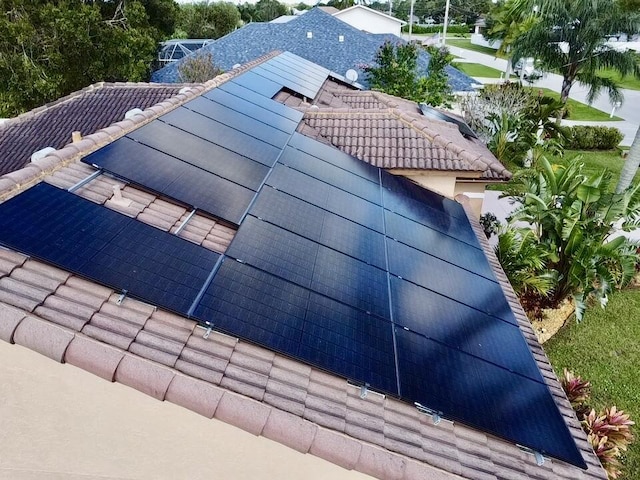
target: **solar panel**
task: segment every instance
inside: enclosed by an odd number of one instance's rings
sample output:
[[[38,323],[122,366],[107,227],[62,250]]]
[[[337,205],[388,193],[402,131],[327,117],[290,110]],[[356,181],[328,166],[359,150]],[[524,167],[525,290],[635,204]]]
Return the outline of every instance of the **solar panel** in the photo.
[[[186,108],[224,124],[237,130],[241,130],[262,141],[283,149],[290,135],[263,122],[202,97],[198,97],[182,105]]]
[[[322,208],[367,227],[383,233],[383,226],[382,209],[378,206],[358,197],[278,163],[266,182],[269,185]]]
[[[461,119],[456,118],[441,111],[435,109],[421,102],[419,105],[421,111],[424,116],[436,120],[451,123],[457,126],[461,134],[465,136],[465,137],[477,139],[478,137],[468,125]]]
[[[402,278],[488,314],[496,316],[517,326],[517,321],[508,307],[506,299],[499,284],[495,282],[412,248],[398,242],[388,240],[389,272]]]
[[[303,113],[257,93],[232,81],[221,84],[216,90],[225,91],[235,96],[246,100],[292,121],[297,125],[304,115]]]
[[[250,71],[233,78],[232,82],[242,86],[265,97],[271,99],[284,87],[281,83],[271,80],[257,74],[252,71]]]
[[[583,468],[587,468],[546,385],[508,371],[500,367],[467,354],[444,346],[415,333],[396,327],[396,335],[401,396],[408,400],[419,403],[449,418],[499,436]]]
[[[380,186],[378,181],[374,182],[366,180],[359,176],[353,174],[347,170],[340,168],[293,148],[288,147],[283,150],[282,155],[279,160],[280,163],[284,164],[315,178],[336,187],[363,198],[368,201],[373,203],[380,204],[382,200]]]
[[[150,190],[177,200],[182,203],[209,213],[224,220],[237,224],[248,207],[255,193],[251,190],[137,142],[127,137],[123,137],[83,158],[83,162],[96,166]]]
[[[281,74],[276,73],[271,69],[262,65],[260,65],[252,70],[252,72],[266,79],[279,84],[305,97],[313,99],[318,91],[314,89],[312,85],[301,85],[290,78],[287,78]]]
[[[173,126],[249,158],[264,165],[272,166],[280,153],[280,149],[245,133],[241,130],[237,130],[184,107],[180,107],[158,118],[158,120]]]
[[[488,315],[454,300],[398,278],[391,278],[391,294],[394,321],[396,325],[404,327],[449,347],[466,353],[502,367],[506,369],[540,382],[544,381],[532,355],[523,355],[528,349],[526,342],[518,326]]]
[[[379,184],[380,173],[380,169],[352,157],[328,145],[319,142],[296,132],[289,141],[288,145],[333,165],[349,171],[353,174],[357,175]]]
[[[495,276],[483,251],[479,248],[472,246],[433,228],[421,224],[404,217],[385,210],[386,232],[387,236],[421,251],[437,257],[448,262],[483,276],[495,282]]]
[[[0,244],[14,249],[117,290],[127,290],[129,295],[158,306],[186,315],[191,305],[219,257],[216,253],[45,183],[41,183],[0,205]]]
[[[312,89],[319,89],[322,85],[325,79],[320,76],[316,76],[314,71],[311,71],[302,66],[294,64],[285,60],[278,60],[277,57],[267,62],[263,63],[261,66],[267,70],[283,77],[284,78],[304,87]]]
[[[313,79],[321,84],[326,80],[330,72],[329,70],[305,59],[289,52],[283,52],[282,54],[269,60],[269,64],[276,64],[289,67],[298,72],[301,72],[308,77]]]
[[[154,121],[128,134],[127,137],[162,152],[170,155],[192,165],[255,191],[262,183],[268,171],[266,166],[194,135],[189,134],[164,122]]]
[[[297,129],[298,122],[289,119],[262,107],[233,95],[220,89],[215,89],[203,94],[203,97],[240,113],[254,119],[260,119],[260,121],[288,134],[292,133]]]

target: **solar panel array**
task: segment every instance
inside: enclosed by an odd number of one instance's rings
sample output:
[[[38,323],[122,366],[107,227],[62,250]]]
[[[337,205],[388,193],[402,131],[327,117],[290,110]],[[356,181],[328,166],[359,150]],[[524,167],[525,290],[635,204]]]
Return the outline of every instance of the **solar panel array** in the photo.
[[[295,132],[301,114],[269,99],[277,86],[312,97],[322,85],[324,70],[290,54],[282,54],[167,114],[90,155],[85,161],[168,197],[240,226],[234,239],[223,256],[43,183],[0,205],[0,239],[1,243],[142,299],[409,402],[417,402],[450,419],[464,423],[579,466],[586,467],[552,397],[463,210],[460,205]]]

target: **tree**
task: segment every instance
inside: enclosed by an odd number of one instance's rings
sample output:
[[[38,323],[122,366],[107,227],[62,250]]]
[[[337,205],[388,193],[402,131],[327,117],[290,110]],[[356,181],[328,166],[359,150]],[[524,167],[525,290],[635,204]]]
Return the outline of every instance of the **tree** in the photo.
[[[446,49],[433,49],[429,67],[429,77],[419,77],[417,71],[418,47],[414,44],[394,44],[386,41],[377,52],[375,58],[376,66],[368,66],[364,69],[371,88],[379,90],[391,95],[397,96],[418,102],[423,102],[434,106],[448,105],[453,99],[444,68],[450,63],[451,57]]]
[[[223,70],[216,66],[214,62],[213,55],[209,52],[201,53],[203,52],[198,51],[183,60],[180,64],[178,70],[180,81],[187,83],[203,83],[215,77],[223,72]]]
[[[630,34],[637,33],[640,25],[635,16],[623,13],[616,0],[547,0],[541,3],[536,20],[530,29],[518,36],[514,43],[513,58],[535,57],[541,61],[543,68],[559,72],[562,76],[561,100],[565,105],[572,87],[576,82],[589,87],[588,101],[592,102],[602,89],[606,89],[612,102],[622,101],[623,96],[614,80],[600,74],[601,69],[608,68],[616,71],[623,75],[633,74],[640,79],[640,67],[633,53],[617,51],[605,43],[605,36],[612,33],[624,32]],[[513,7],[515,10],[532,9],[536,0],[515,0]]]
[[[635,267],[639,259],[635,244],[620,236],[613,239],[611,235],[619,223],[626,232],[640,226],[640,185],[619,194],[610,192],[612,175],[607,171],[584,174],[584,165],[577,158],[565,165],[551,165],[544,157],[539,160],[539,170],[525,180],[524,193],[514,193],[521,206],[509,218],[511,224],[523,221],[530,225],[537,241],[549,254],[545,262],[548,270],[554,271],[557,276],[549,304],[553,307],[568,297],[574,297],[577,320],[581,319],[589,301],[598,301],[603,308],[606,304],[609,292],[628,283],[635,274]]]
[[[199,3],[181,5],[179,20],[177,24],[177,30],[186,33],[187,38],[200,39],[219,38],[231,32],[237,28],[240,22],[241,18],[239,10],[233,3],[225,2],[208,3],[204,1]]]
[[[640,128],[637,129],[634,140],[628,153],[615,192],[620,193],[628,188],[631,184],[638,170],[640,163]]]
[[[137,1],[131,1],[117,9],[109,16],[105,17],[99,3],[88,4],[80,0],[28,2],[13,0],[0,0],[0,6],[4,14],[0,19],[0,103],[0,116],[11,116],[51,101],[98,81],[141,81],[147,79],[151,62],[154,58],[156,49],[156,29],[149,24],[148,15],[143,5]]]

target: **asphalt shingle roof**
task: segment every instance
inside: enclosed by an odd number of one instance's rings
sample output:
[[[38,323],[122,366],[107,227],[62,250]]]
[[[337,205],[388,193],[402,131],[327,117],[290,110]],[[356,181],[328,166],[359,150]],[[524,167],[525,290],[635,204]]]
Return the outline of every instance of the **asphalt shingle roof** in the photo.
[[[405,41],[393,35],[373,34],[361,31],[323,11],[319,8],[315,8],[286,23],[252,23],[225,36],[199,51],[212,53],[215,63],[224,70],[228,70],[237,64],[243,64],[273,50],[288,51],[320,65],[338,74],[344,75],[347,70],[354,69],[359,73],[359,82],[368,87],[362,67],[373,63],[377,51],[384,42],[405,43]],[[456,91],[471,91],[474,80],[454,68],[448,66],[447,70],[452,88]],[[178,70],[181,62],[175,62],[155,72],[152,76],[152,82],[181,82]],[[419,72],[425,76],[428,71],[429,55],[421,49],[418,60]],[[308,32],[312,32],[312,38],[307,37]],[[343,37],[342,43],[338,37]]]

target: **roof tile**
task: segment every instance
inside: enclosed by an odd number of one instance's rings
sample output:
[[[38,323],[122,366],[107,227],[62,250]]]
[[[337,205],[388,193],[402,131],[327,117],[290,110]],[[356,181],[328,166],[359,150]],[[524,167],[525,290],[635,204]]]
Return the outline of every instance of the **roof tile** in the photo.
[[[412,461],[407,461],[405,467],[403,480],[455,480],[461,478],[444,471],[436,469],[426,464]]]
[[[297,416],[290,413],[280,411],[272,408],[261,435],[270,439],[283,444],[302,453],[307,453],[311,446],[318,430],[318,426]]]
[[[305,406],[304,399],[301,401],[292,397],[294,395],[282,395],[280,391],[272,393],[268,390],[269,384],[267,386],[267,390],[264,395],[263,400],[265,404],[273,406],[280,410],[291,413],[300,417],[304,417]],[[306,399],[306,391],[305,394]]]
[[[40,317],[54,323],[70,329],[76,332],[81,331],[84,326],[88,321],[88,319],[82,318],[73,314],[65,313],[57,309],[53,309],[46,306],[38,306],[34,313]],[[48,301],[54,298],[50,296],[45,302],[51,304],[53,303]]]
[[[166,394],[165,400],[181,406],[193,411],[208,418],[213,418],[214,414],[223,395],[223,390],[209,383],[198,380],[186,375],[176,374],[170,384]]]
[[[205,367],[193,362],[183,360],[181,356],[176,362],[174,368],[179,371],[185,374],[216,385],[222,381],[223,374],[219,367],[215,369]],[[225,364],[221,366],[222,370],[223,370],[227,363],[217,358],[215,361]]]
[[[85,370],[113,383],[116,370],[125,353],[121,350],[100,342],[96,341],[81,334],[77,334],[70,343],[65,354],[65,362]]]
[[[256,400],[262,400],[265,392],[268,378],[267,375],[261,374],[255,372],[232,364],[228,364],[225,370],[220,386],[227,388],[235,392],[240,393]]]
[[[355,468],[363,448],[362,443],[344,435],[323,428],[319,428],[308,452],[329,462],[340,466],[346,469],[351,470]]]
[[[17,327],[13,336],[13,341],[18,344],[28,348],[48,357],[58,362],[63,362],[65,351],[74,337],[74,333],[67,329],[28,315]]]
[[[166,366],[172,367],[176,364],[177,356],[167,352],[153,348],[143,344],[134,342],[129,345],[129,351],[141,357]]]
[[[22,266],[28,257],[22,254],[9,250],[0,247],[0,276],[8,274],[12,272],[14,268]]]
[[[379,478],[389,480],[401,480],[404,476],[404,472],[406,465],[406,460],[381,448],[366,444],[363,444],[355,469],[360,472]]]
[[[6,342],[13,343],[13,337],[15,330],[21,321],[25,318],[25,314],[23,311],[4,304],[0,302],[0,338]]]
[[[262,432],[272,409],[269,407],[259,402],[231,392],[225,391],[216,409],[214,417],[226,423],[230,424],[255,435],[260,435]]]
[[[123,384],[138,390],[159,400],[163,400],[170,384],[175,374],[172,370],[152,362],[130,354],[125,354],[118,366],[115,373],[115,381]]]

